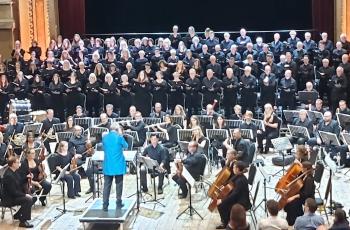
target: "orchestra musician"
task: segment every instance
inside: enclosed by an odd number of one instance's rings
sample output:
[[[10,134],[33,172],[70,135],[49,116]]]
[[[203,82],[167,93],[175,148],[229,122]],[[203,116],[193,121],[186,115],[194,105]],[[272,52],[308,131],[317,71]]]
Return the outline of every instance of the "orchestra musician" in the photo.
[[[36,149],[40,147],[40,142],[36,140],[35,139],[35,135],[32,131],[28,131],[28,133],[26,135],[26,139],[22,146],[23,152],[22,150],[22,154],[25,154],[26,151],[30,149]]]
[[[303,207],[303,203],[304,205],[306,199],[309,198],[313,198],[314,200],[315,188],[316,188],[314,183],[313,172],[312,164],[308,161],[304,161],[300,164],[302,164],[302,173],[306,173],[303,177],[303,182],[304,180],[303,186],[300,190],[299,193],[293,196],[289,197],[287,201],[287,205],[283,208],[287,212],[287,216],[286,218],[289,226],[293,226],[297,217],[301,216],[304,214]]]
[[[4,143],[4,137],[1,131],[0,134],[0,166],[4,166],[7,162],[7,151],[8,151],[6,143]]]
[[[22,181],[18,172],[17,171],[20,166],[20,162],[18,158],[12,155],[8,160],[8,164],[9,168],[5,172],[3,178],[3,199],[4,205],[12,206],[19,205],[20,209],[14,214],[13,218],[20,220],[19,227],[30,228],[34,226],[27,221],[31,219],[31,207],[33,204],[33,197],[29,194],[27,194],[22,190],[23,186]]]
[[[201,128],[199,127],[194,127],[196,128],[192,128],[192,135],[191,139],[192,141],[196,141],[198,144],[198,145],[202,152],[203,151],[206,156],[208,156],[208,151],[209,143],[203,133]]]
[[[14,113],[10,113],[12,114],[9,114],[9,123],[6,127],[5,136],[5,140],[9,142],[8,144],[9,144],[13,143],[13,139],[16,134],[19,134],[23,132],[24,127],[23,123],[18,122],[17,117],[18,116]],[[20,147],[22,146],[13,146],[16,154],[19,155],[21,154],[21,150]]]
[[[252,130],[253,136],[253,137],[250,141],[254,143],[255,141],[256,143],[257,131],[257,127],[252,121],[253,117],[253,113],[251,111],[247,110],[246,111],[244,115],[244,119],[242,123],[241,123],[239,128],[242,129],[248,129]]]
[[[115,118],[118,118],[119,116],[118,114],[113,111],[114,107],[113,104],[106,104],[105,109],[106,113],[108,118],[113,118],[111,119]]]
[[[65,124],[64,132],[74,132],[74,121],[73,116],[68,116],[70,117],[67,117]]]
[[[46,119],[41,123],[43,123],[41,131],[42,138],[44,139],[44,145],[48,153],[51,154],[51,150],[49,144],[51,142],[56,141],[56,137],[55,139],[51,139],[53,134],[53,125],[56,124],[60,123],[60,122],[59,118],[54,117],[54,110],[52,109],[48,109],[46,112]],[[50,136],[51,134],[51,138]]]
[[[24,182],[27,182],[26,186],[29,187],[28,191],[31,194],[35,194],[39,196],[39,201],[41,202],[42,206],[46,206],[47,199],[47,195],[51,190],[52,186],[51,183],[46,180],[46,175],[44,166],[42,162],[38,158],[37,160],[35,154],[36,156],[35,149],[25,149],[25,159],[21,163],[19,170],[18,170]],[[33,196],[33,203],[35,203],[37,199],[37,196]],[[28,176],[30,179],[31,184],[28,184]]]
[[[265,131],[259,129],[257,132],[258,150],[262,153],[268,153],[270,147],[273,147],[271,141],[271,139],[277,138],[279,135],[279,123],[280,123],[279,119],[275,114],[273,108],[271,104],[265,104],[264,109],[265,109],[263,119],[263,124],[264,122]],[[263,139],[266,139],[266,142],[264,152],[263,149]]]
[[[294,119],[294,120],[292,123],[293,125],[307,128],[308,131],[311,138],[313,135],[313,124],[311,120],[307,117],[307,111],[302,109],[302,110],[299,111],[299,117]],[[291,137],[290,140],[292,144],[296,143],[300,145],[305,144],[305,143],[307,140],[307,138],[306,137],[302,137],[298,136],[300,137]]]
[[[144,156],[157,161],[159,165],[159,168],[156,173],[157,173],[158,177],[158,194],[162,194],[163,192],[163,187],[164,175],[168,172],[170,172],[169,159],[168,153],[167,149],[162,146],[162,145],[158,143],[159,139],[157,135],[155,134],[151,134],[150,139],[151,144],[147,146],[144,150],[142,154]],[[144,165],[142,165],[140,169],[140,178],[141,188],[144,193],[148,192],[147,181],[147,174],[146,176],[147,170],[150,174],[153,170],[154,169],[148,169],[148,171]]]
[[[80,181],[80,177],[78,173],[77,174],[77,169],[72,166],[74,165],[70,165],[67,170],[66,174],[63,176],[61,180],[65,181],[67,184],[68,189],[67,194],[68,198],[74,199],[81,196],[79,193],[81,192]],[[68,143],[65,141],[61,141],[59,144],[57,154],[58,152],[58,154],[55,160],[55,171],[56,177],[57,177],[66,165],[71,163],[71,162],[74,157],[71,152],[68,151]]]
[[[141,112],[137,111],[136,111],[135,115],[135,119],[136,121],[132,123],[129,120],[125,122],[127,122],[127,126],[126,128],[137,132],[139,140],[137,143],[135,139],[133,145],[135,147],[142,147],[146,140],[146,131],[147,131],[145,127],[146,126],[143,120]]]
[[[204,170],[206,163],[206,159],[203,155],[203,154],[198,148],[198,143],[195,141],[191,141],[188,145],[188,153],[185,158],[181,159],[175,159],[174,161],[177,165],[182,163],[182,167],[185,167],[191,175],[196,181],[200,180],[200,176],[201,176]],[[179,196],[180,200],[186,198],[188,193],[188,189],[186,183],[186,179],[181,175],[182,171],[181,172],[181,167],[179,167],[176,173],[172,178],[179,186],[182,192]]]
[[[173,114],[175,116],[181,116],[183,119],[183,124],[179,124],[181,127],[182,128],[186,129],[187,125],[187,117],[184,109],[183,106],[178,104],[178,105],[175,106]]]
[[[166,113],[162,111],[162,104],[160,102],[156,102],[154,105],[154,110],[151,114],[150,112],[150,117],[154,118],[158,118],[163,119],[163,118],[166,114]]]
[[[249,142],[249,141],[242,138],[240,129],[239,128],[235,128],[232,135],[233,139],[229,138],[225,140],[223,144],[224,145],[223,154],[225,159],[226,155],[225,153],[232,149],[234,149],[236,152],[235,159],[243,162],[248,165],[249,165],[249,157],[248,152],[250,143]],[[229,142],[230,140],[230,144]]]
[[[233,108],[234,112],[235,113],[231,115],[230,118],[233,120],[241,120],[243,119],[242,112],[242,108],[241,106],[237,104],[237,106],[236,104]]]
[[[162,141],[162,145],[167,148],[170,148],[176,146],[177,142],[177,129],[174,125],[170,116],[171,115],[165,115],[164,118],[164,125],[157,124],[156,128],[162,132],[166,133],[167,137],[167,140]]]
[[[247,210],[251,209],[251,205],[249,195],[249,190],[248,181],[244,174],[247,164],[241,161],[238,161],[234,163],[233,169],[234,175],[230,178],[230,182],[233,183],[233,187],[234,187],[227,197],[223,199],[218,199],[217,201],[218,209],[220,216],[222,224],[216,227],[216,229],[225,229],[228,224],[230,217],[230,213],[231,207],[235,204],[240,204]]]

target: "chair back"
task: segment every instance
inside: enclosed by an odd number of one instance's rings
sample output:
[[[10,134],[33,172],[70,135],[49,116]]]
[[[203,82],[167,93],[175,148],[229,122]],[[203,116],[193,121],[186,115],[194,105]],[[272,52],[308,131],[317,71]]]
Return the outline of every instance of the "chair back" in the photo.
[[[321,183],[322,178],[324,171],[324,167],[323,163],[319,162],[318,163],[317,161],[316,166],[314,174],[314,181],[319,184],[320,183]]]
[[[256,166],[253,164],[251,164],[249,168],[248,177],[248,184],[252,186],[253,185],[257,170]]]
[[[56,169],[55,164],[57,156],[58,156],[57,153],[52,153],[54,154],[50,154],[47,158],[47,161],[50,172],[51,173],[55,171]]]

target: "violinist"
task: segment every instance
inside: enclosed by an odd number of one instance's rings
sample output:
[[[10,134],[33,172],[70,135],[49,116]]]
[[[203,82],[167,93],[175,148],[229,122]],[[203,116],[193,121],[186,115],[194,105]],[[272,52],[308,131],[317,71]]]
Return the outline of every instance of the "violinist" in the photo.
[[[61,180],[65,181],[67,184],[68,190],[67,194],[68,198],[75,199],[76,197],[80,197],[79,191],[80,192],[81,191],[80,182],[80,177],[77,173],[76,169],[71,166],[69,166],[67,171],[65,175],[63,176]],[[55,164],[56,168],[55,172],[56,176],[57,177],[65,166],[70,163],[73,157],[71,153],[69,152],[68,151],[68,143],[65,141],[61,141],[59,144],[57,153],[58,153]]]
[[[233,167],[234,176],[230,177],[230,182],[232,182],[234,188],[233,189],[226,198],[217,200],[218,209],[221,219],[221,225],[217,226],[216,229],[225,229],[230,219],[230,210],[234,204],[240,204],[247,210],[251,209],[251,205],[249,195],[249,188],[248,181],[244,174],[247,164],[241,161],[236,161]]]
[[[263,120],[265,129],[265,131],[261,130],[258,130],[257,133],[258,148],[261,154],[262,153],[268,153],[270,147],[273,147],[270,139],[277,138],[279,134],[279,121],[278,117],[274,114],[273,108],[271,104],[265,104],[264,109],[265,109],[264,114]],[[266,142],[264,152],[263,149],[263,139],[266,139]]]
[[[303,203],[304,205],[306,199],[309,198],[314,198],[315,191],[315,187],[313,175],[312,165],[309,161],[306,161],[302,162],[302,173],[305,173],[305,177],[304,175],[303,180],[304,181],[303,186],[299,192],[299,193],[293,196],[288,198],[287,203],[287,204],[284,208],[284,209],[287,213],[287,217],[286,218],[289,226],[293,226],[297,217],[302,215],[304,214],[303,209]]]
[[[7,147],[6,143],[3,142],[3,135],[0,131],[0,166],[4,166],[7,162],[6,163],[7,153]]]
[[[188,152],[187,156],[183,159],[175,159],[175,163],[178,164],[182,164],[189,172],[193,178],[197,181],[199,180],[204,170],[206,163],[206,159],[203,155],[203,154],[198,148],[198,143],[195,141],[191,141],[188,146]],[[188,191],[185,178],[181,175],[182,171],[181,170],[181,166],[177,169],[177,173],[171,178],[179,185],[182,192],[179,196],[180,199],[183,199],[187,197]]]
[[[192,131],[192,141],[196,141],[201,150],[208,156],[208,151],[209,143],[207,139],[205,137],[203,133],[201,128],[199,127],[195,127]]]
[[[42,161],[38,159],[35,158],[35,150],[33,149],[27,149],[25,152],[26,157],[24,161],[23,160],[19,169],[19,172],[22,178],[28,182],[28,177],[30,177],[31,184],[26,184],[30,189],[28,190],[29,194],[35,194],[40,196],[39,199],[42,205],[42,206],[46,206],[46,201],[47,195],[50,191],[52,186],[46,179],[47,175],[46,176],[44,165]],[[38,197],[34,196],[33,199],[33,203],[35,203]]]
[[[22,147],[22,148],[25,154],[26,150],[31,149],[36,149],[40,147],[40,142],[36,141],[35,138],[35,134],[33,132],[29,131],[26,136],[26,138],[25,142]]]

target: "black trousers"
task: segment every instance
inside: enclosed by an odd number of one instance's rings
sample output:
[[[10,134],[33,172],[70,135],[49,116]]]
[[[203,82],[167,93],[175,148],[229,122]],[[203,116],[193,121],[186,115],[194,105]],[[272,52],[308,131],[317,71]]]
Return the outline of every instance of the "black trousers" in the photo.
[[[18,215],[20,221],[23,222],[24,222],[31,219],[31,207],[33,203],[33,199],[32,197],[22,196],[24,197],[19,197],[14,199],[11,203],[11,206],[19,205],[20,207],[16,214]]]
[[[47,197],[45,196],[51,191],[52,185],[47,180],[43,180],[40,184],[41,185],[43,190],[42,194],[43,195],[39,197],[40,202],[41,201],[45,201]],[[34,196],[33,198],[33,202],[34,204],[37,200],[37,197]],[[34,192],[38,195],[42,192],[40,191],[33,191],[34,194]],[[38,188],[33,188],[34,190]]]
[[[273,147],[271,140],[278,137],[278,131],[276,130],[277,131],[267,132],[262,132],[260,135],[258,132],[257,136],[258,148],[263,148],[263,139],[266,139],[266,142],[265,149],[269,150],[268,149],[268,148]]]
[[[303,209],[303,201],[299,198],[296,199],[286,205],[284,209],[286,211],[287,215],[287,217],[286,218],[289,226],[293,226],[297,217],[301,216],[304,214]]]
[[[80,181],[80,176],[76,173],[72,172],[74,173],[68,174],[67,174],[61,178],[61,179],[67,183],[68,190],[67,195],[69,198],[74,197],[77,193],[81,192]]]
[[[233,205],[234,204],[229,204],[226,202],[222,203],[217,207],[217,208],[220,215],[221,220],[224,225],[227,226],[230,219],[230,215],[231,209]]]
[[[106,208],[107,208],[109,204],[109,200],[111,187],[113,180],[113,178],[115,178],[116,188],[116,199],[117,201],[121,201],[123,188],[123,175],[113,175],[115,176],[109,175],[104,175],[104,179],[103,198],[103,207]]]
[[[141,166],[140,171],[140,181],[142,189],[145,190],[147,189],[147,173],[146,168],[145,166]],[[163,185],[164,177],[164,173],[161,173],[157,171],[155,172],[154,172],[155,176],[158,176],[158,189],[162,189]],[[152,175],[151,176],[153,175],[153,170],[151,170],[149,168],[148,172]]]
[[[187,196],[188,190],[186,182],[187,184],[187,182],[184,177],[180,176],[177,174],[175,174],[172,178],[179,186],[181,190],[183,195],[186,196]]]

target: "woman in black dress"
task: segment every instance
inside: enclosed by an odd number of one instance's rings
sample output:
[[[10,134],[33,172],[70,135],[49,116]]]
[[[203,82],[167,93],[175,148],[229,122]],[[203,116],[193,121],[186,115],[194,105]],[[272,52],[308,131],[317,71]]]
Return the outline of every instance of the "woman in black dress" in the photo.
[[[101,96],[99,92],[99,90],[100,86],[96,76],[94,73],[91,73],[89,77],[89,81],[86,85],[85,89],[86,101],[86,108],[88,115],[89,116],[93,117],[94,116],[99,116],[99,113],[101,109]]]
[[[31,94],[32,110],[41,110],[46,109],[46,105],[44,97],[45,89],[45,83],[42,81],[40,76],[38,75],[36,75],[32,84],[31,85],[30,90]]]
[[[35,158],[35,149],[29,149],[25,152],[26,158],[25,160],[21,162],[21,165],[19,171],[20,174],[25,183],[28,179],[28,175],[32,175],[31,184],[26,186],[31,186],[30,192],[31,194],[35,193],[36,195],[40,195],[39,197],[40,203],[41,201],[42,206],[46,206],[46,196],[50,191],[52,187],[52,186],[45,178],[44,174],[40,173],[45,170],[44,166],[43,165],[39,160]],[[35,203],[38,197],[34,196],[33,197],[33,203]]]
[[[180,79],[180,75],[178,72],[174,72],[173,75],[173,80],[169,82],[170,87],[168,99],[168,106],[171,111],[174,111],[174,109],[176,105],[180,105],[184,107],[184,90],[185,86],[183,81]]]
[[[64,84],[65,83],[69,80],[69,77],[73,71],[71,66],[68,60],[64,60],[66,61],[63,61],[62,68],[60,71],[60,74],[61,80]]]
[[[99,83],[102,83],[104,80],[105,74],[105,70],[102,64],[100,63],[99,63],[95,66],[94,73]]]
[[[27,98],[28,94],[29,86],[28,82],[24,77],[24,76],[23,72],[19,72],[16,78],[12,84],[13,84],[13,93],[14,93],[16,98],[20,100],[23,100]]]
[[[132,104],[132,96],[131,92],[132,86],[130,82],[129,84],[129,79],[127,75],[125,75],[125,74],[121,76],[121,83],[117,85],[120,91],[120,115],[121,117],[125,117],[129,115],[129,109]]]
[[[9,94],[10,90],[9,86],[10,86],[8,82],[7,77],[5,74],[1,74],[0,79],[0,116],[2,119],[2,123],[5,123],[5,115],[6,107],[9,102]]]
[[[104,107],[108,104],[112,104],[114,108],[120,108],[120,107],[119,95],[117,95],[118,91],[117,87],[117,83],[113,81],[113,78],[111,74],[109,73],[107,73],[105,77],[105,80],[102,86],[101,91],[104,96]]]
[[[152,106],[156,105],[154,104],[157,103],[161,103],[163,112],[164,111],[166,111],[167,107],[167,97],[168,85],[166,81],[166,80],[163,79],[163,74],[161,71],[157,71],[156,74],[156,81],[155,79],[152,83],[152,93],[153,95]],[[149,114],[148,115],[144,115],[144,116],[148,116]]]
[[[284,208],[284,209],[287,213],[287,221],[289,226],[293,226],[297,217],[301,216],[304,214],[303,209],[303,203],[304,205],[306,199],[309,198],[314,198],[315,191],[315,187],[313,175],[313,169],[312,165],[309,161],[306,161],[302,162],[302,173],[306,173],[303,177],[304,184],[299,193],[293,196],[288,198],[287,203],[287,204]]]
[[[54,108],[55,113],[58,118],[62,121],[63,121],[65,117],[64,112],[64,99],[63,95],[64,87],[63,83],[60,80],[60,78],[58,73],[55,73],[53,76],[52,80],[49,85],[49,92],[51,100],[51,108]]]
[[[140,111],[143,116],[145,117],[149,116],[151,111],[151,107],[152,95],[150,94],[151,86],[149,80],[145,74],[143,70],[139,72],[138,77],[134,82],[133,90],[135,94],[134,95],[134,103],[133,103],[136,107],[138,111]]]
[[[80,82],[77,79],[77,77],[75,72],[72,72],[70,76],[70,80],[65,84],[64,83],[65,89],[66,94],[67,92],[67,115],[73,115],[75,111],[76,106],[81,105],[83,105],[83,95],[81,94],[81,90],[82,91]]]

